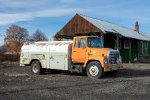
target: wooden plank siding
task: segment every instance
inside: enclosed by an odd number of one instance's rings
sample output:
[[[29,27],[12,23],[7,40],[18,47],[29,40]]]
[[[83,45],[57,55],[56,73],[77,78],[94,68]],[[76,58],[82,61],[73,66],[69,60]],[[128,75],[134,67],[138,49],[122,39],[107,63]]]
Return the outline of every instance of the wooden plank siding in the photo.
[[[63,38],[67,39],[68,38],[73,38],[74,36],[83,35],[88,35],[90,33],[101,33],[102,31],[98,28],[83,18],[77,14],[62,28],[55,36],[56,39]]]
[[[140,48],[139,61],[145,63],[150,63],[150,42],[144,41],[140,41]]]

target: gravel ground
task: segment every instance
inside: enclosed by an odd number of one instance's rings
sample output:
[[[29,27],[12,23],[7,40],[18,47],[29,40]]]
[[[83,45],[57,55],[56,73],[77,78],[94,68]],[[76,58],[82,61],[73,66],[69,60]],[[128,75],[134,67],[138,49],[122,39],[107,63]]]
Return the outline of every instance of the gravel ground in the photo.
[[[8,64],[0,64],[0,100],[42,100],[46,99],[53,100],[149,100],[150,96],[150,64],[124,64],[124,69],[118,72],[119,73],[115,76],[108,74],[102,79],[93,80],[84,75],[75,74],[71,75],[68,74],[64,72],[57,72],[49,73],[42,75],[32,75],[29,67],[16,67],[11,66]]]

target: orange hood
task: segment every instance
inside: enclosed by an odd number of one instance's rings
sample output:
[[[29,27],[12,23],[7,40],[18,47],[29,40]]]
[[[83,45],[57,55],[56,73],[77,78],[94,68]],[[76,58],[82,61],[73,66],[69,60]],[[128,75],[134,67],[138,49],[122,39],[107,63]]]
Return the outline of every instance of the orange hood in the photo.
[[[100,56],[102,55],[107,56],[109,50],[113,50],[110,48],[97,48],[99,49],[93,48],[95,49],[91,49],[91,53],[94,54],[96,54],[97,56],[101,55]]]

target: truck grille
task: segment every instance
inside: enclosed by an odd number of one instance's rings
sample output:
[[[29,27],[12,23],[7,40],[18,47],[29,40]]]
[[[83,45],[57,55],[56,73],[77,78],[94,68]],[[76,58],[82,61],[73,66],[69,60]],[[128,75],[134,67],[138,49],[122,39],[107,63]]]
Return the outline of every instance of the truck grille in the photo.
[[[109,65],[110,63],[112,65],[117,64],[118,58],[119,60],[119,55],[120,55],[118,50],[110,50],[108,56]]]

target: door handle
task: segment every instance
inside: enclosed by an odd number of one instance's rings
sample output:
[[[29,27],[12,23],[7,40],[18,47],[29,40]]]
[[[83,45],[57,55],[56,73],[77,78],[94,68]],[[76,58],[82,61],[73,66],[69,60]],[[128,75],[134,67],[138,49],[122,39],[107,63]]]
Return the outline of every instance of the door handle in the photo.
[[[75,52],[77,51],[72,51]]]

